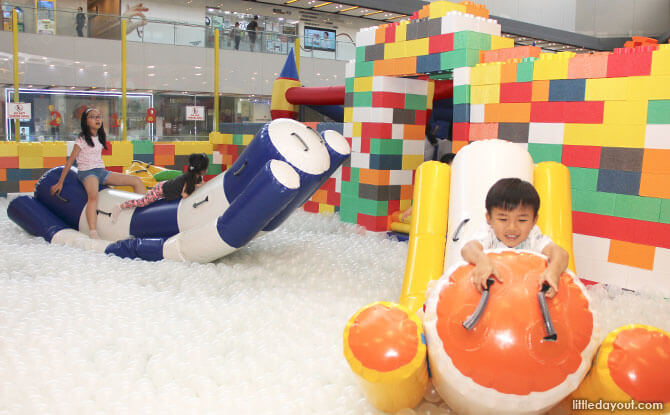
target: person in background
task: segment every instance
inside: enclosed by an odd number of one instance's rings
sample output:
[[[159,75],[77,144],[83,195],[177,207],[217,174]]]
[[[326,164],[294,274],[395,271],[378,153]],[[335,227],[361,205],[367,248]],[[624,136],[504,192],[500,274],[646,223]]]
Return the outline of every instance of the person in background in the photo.
[[[257,33],[256,32],[258,29],[258,15],[254,16],[254,20],[248,24],[247,23],[246,29],[248,33],[250,44],[250,51],[254,51]]]
[[[233,29],[232,28],[232,33],[231,33],[234,39],[234,46],[235,50],[239,50],[239,46],[241,38],[241,33],[240,26],[239,22],[236,22]]]
[[[84,12],[83,14],[83,9],[82,7],[78,7],[78,11],[76,15],[76,29],[78,37],[83,37],[83,29],[85,25],[86,21],[86,16]]]

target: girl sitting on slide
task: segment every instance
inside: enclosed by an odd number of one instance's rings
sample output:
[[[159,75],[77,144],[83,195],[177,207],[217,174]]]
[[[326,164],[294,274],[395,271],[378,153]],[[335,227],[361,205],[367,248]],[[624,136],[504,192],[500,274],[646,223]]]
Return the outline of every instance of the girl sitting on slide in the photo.
[[[126,209],[134,207],[144,207],[160,199],[170,200],[174,200],[180,197],[185,198],[192,194],[194,190],[202,184],[202,177],[208,169],[209,159],[203,152],[198,154],[191,154],[189,157],[189,163],[187,172],[173,179],[158,183],[149,190],[145,196],[139,199],[129,200],[113,207],[112,212],[112,221],[115,223],[122,209]]]

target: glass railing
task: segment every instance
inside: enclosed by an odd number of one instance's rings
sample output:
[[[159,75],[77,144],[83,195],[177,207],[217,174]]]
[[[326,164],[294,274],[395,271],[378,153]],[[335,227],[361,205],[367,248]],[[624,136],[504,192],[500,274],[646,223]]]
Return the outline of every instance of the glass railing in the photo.
[[[11,7],[20,8],[18,28],[21,32],[65,36],[76,36],[116,40],[121,40],[121,19],[126,19],[127,40],[133,42],[165,44],[183,46],[213,48],[215,30],[209,26],[180,22],[145,18],[141,15],[125,16],[91,13],[82,13],[78,18],[78,12],[73,10],[51,10],[20,5],[2,4],[2,22],[0,29],[11,30]],[[294,47],[296,36],[264,31],[251,32],[224,27],[220,32],[220,49],[261,53],[288,54]],[[355,44],[349,39],[337,39],[320,48],[306,48],[304,39],[301,35],[301,57],[342,60],[350,60],[355,58]],[[77,25],[83,21],[83,26]]]

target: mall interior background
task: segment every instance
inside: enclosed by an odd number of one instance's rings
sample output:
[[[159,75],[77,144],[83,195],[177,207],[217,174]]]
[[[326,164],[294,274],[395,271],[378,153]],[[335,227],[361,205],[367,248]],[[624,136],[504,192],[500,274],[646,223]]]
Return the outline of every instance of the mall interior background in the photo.
[[[2,3],[0,42],[0,84],[2,88],[0,139],[14,140],[12,122],[6,119],[6,103],[13,100],[11,8],[19,9],[20,101],[32,103],[33,119],[21,123],[21,141],[71,140],[79,132],[78,119],[82,106],[94,104],[103,112],[108,132],[112,138],[120,137],[121,99],[121,63],[120,16],[128,17],[128,138],[143,140],[206,140],[214,122],[213,44],[214,28],[220,31],[220,76],[219,123],[262,123],[268,121],[272,83],[282,68],[286,55],[294,46],[296,35],[302,39],[300,78],[305,86],[343,85],[344,64],[356,54],[352,39],[361,28],[404,18],[400,13],[387,13],[368,18],[321,12],[316,9],[292,7],[282,0],[269,0],[272,4],[235,0],[212,2],[201,0],[136,1],[116,0],[60,0],[56,2],[17,0]],[[577,1],[483,0],[493,15],[564,31],[605,38],[658,34],[670,29],[670,2],[663,0],[603,1],[599,0]],[[305,47],[305,27],[336,31],[334,50]],[[205,106],[205,121],[185,121],[185,105]],[[259,16],[260,31],[252,52],[249,35],[243,31],[255,15]],[[76,36],[76,15],[78,6],[84,9],[86,20],[82,37]],[[303,106],[300,119],[304,121],[330,121],[321,115]],[[155,124],[145,122],[148,108],[156,109]],[[240,22],[240,42],[237,50],[233,26]],[[53,126],[53,110],[62,116],[60,125]]]

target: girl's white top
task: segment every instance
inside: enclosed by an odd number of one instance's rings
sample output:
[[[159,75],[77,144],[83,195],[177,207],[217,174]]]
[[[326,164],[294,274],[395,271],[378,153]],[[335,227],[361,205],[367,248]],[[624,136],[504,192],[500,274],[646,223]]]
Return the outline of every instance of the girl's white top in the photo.
[[[75,141],[75,145],[79,146],[80,151],[76,158],[78,170],[88,170],[96,168],[105,168],[101,155],[103,147],[97,136],[92,136],[91,138],[94,145],[93,147],[87,144],[82,134]]]

